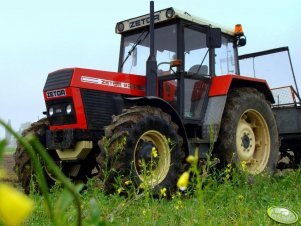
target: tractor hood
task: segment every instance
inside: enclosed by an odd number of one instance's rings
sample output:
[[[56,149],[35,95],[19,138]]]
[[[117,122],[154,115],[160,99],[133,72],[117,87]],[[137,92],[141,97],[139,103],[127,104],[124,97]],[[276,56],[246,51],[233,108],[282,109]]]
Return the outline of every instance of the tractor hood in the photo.
[[[45,100],[55,98],[66,96],[67,94],[66,88],[72,87],[77,88],[90,89],[129,95],[134,96],[145,96],[145,77],[137,75],[114,72],[103,71],[99,70],[95,70],[80,68],[69,68],[52,72],[48,75],[47,80],[43,89],[44,93]]]

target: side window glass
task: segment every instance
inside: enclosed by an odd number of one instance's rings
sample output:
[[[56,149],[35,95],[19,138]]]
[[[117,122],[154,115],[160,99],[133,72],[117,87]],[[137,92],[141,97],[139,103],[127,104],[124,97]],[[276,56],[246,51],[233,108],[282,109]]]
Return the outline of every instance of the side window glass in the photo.
[[[235,68],[236,68],[235,61],[234,49],[233,44],[230,40],[225,37],[222,37],[222,44],[221,48],[216,48],[215,51],[215,74],[218,75],[234,74],[236,73]]]
[[[206,34],[189,28],[185,28],[184,31],[185,49],[184,53],[185,57],[185,70],[186,72],[194,74],[194,73],[199,74],[208,74],[209,58],[208,49],[206,45]],[[201,64],[202,62],[202,68],[201,66],[200,68]]]

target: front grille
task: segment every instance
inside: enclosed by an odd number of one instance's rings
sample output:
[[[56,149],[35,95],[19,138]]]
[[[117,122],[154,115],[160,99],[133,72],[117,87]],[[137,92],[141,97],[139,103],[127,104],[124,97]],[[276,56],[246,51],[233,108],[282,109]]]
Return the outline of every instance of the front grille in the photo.
[[[69,98],[65,98],[50,100],[46,102],[47,112],[48,112],[47,115],[49,119],[50,123],[50,125],[60,125],[75,124],[77,120],[76,121],[76,116],[74,107],[73,102],[71,97],[67,97]],[[68,104],[70,104],[72,108],[71,113],[67,115],[66,108]],[[52,106],[54,113],[51,117],[49,114],[49,110]]]
[[[101,91],[93,90],[81,89],[81,93],[83,101],[87,123],[88,129],[100,130],[102,128],[110,123],[112,119],[112,115],[118,113],[116,101],[120,96],[119,94],[115,94]]]
[[[55,89],[64,88],[70,86],[70,84],[73,72],[73,69],[69,70],[63,70],[51,73],[48,76],[44,87],[44,91],[54,90]]]

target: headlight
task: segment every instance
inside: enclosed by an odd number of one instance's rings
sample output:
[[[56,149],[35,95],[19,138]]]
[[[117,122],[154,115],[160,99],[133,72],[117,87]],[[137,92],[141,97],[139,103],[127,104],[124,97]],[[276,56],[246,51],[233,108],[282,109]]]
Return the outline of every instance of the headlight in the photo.
[[[72,112],[72,108],[71,104],[68,104],[66,107],[66,113],[69,114]]]
[[[54,113],[54,108],[52,107],[50,107],[48,111],[49,116],[52,116]]]

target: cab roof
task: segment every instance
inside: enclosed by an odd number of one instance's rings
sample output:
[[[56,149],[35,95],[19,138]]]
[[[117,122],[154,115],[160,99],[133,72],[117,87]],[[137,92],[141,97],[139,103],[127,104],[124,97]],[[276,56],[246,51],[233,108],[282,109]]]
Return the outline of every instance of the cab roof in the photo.
[[[196,16],[191,15],[188,13],[171,7],[169,8],[157,11],[154,14],[154,21],[155,23],[159,23],[178,18],[195,23],[196,24],[204,26],[210,26],[214,28],[221,28],[222,32],[232,36],[235,36],[234,30],[220,25],[216,23],[207,20]],[[149,14],[145,14],[145,15],[137,17],[122,21],[117,23],[116,26],[115,30],[117,34],[121,34],[128,31],[134,30],[138,28],[144,27],[149,25],[150,18]]]

